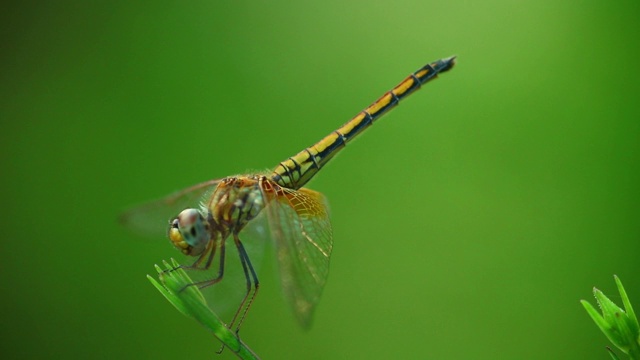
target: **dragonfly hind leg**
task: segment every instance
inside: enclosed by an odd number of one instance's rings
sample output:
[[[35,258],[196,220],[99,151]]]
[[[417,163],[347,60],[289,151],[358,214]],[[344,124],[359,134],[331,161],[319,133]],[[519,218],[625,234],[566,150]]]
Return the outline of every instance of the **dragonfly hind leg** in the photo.
[[[257,294],[259,287],[259,281],[249,257],[237,233],[233,233],[234,243],[237,248],[245,277],[246,281],[246,292],[238,308],[231,321],[227,327],[238,335],[241,326]],[[224,344],[217,353],[221,353],[224,349]]]

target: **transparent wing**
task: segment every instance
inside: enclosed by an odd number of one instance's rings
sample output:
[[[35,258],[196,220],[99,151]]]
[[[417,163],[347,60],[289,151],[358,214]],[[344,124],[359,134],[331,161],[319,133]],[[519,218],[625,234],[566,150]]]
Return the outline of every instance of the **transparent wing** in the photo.
[[[286,298],[292,307],[298,321],[303,328],[310,328],[312,316],[326,282],[328,275],[330,257],[332,249],[332,231],[327,203],[325,197],[317,192],[303,188],[299,190],[275,187],[275,192],[264,189],[263,193],[268,200],[266,209],[273,238],[276,244],[276,254],[278,261],[283,290]]]
[[[174,193],[164,198],[146,203],[130,209],[121,214],[119,218],[121,224],[140,234],[156,236],[165,236],[167,232],[168,222],[181,211],[189,207],[196,208],[200,207],[200,200],[209,195],[217,186],[220,181],[220,179],[206,181]]]

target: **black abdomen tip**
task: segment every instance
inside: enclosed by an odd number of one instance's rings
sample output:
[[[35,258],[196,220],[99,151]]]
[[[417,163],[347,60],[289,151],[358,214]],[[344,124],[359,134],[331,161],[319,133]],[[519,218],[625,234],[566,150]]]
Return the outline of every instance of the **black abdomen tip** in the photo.
[[[452,57],[445,58],[438,61],[438,62],[440,66],[440,72],[444,72],[449,70],[456,64],[456,60],[457,56],[450,56]]]

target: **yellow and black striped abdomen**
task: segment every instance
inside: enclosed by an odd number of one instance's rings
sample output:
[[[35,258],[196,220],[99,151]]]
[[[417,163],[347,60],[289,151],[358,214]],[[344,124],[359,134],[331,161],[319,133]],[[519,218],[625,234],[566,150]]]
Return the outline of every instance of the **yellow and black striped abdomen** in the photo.
[[[452,68],[455,62],[455,56],[430,63],[410,75],[393,89],[389,91],[338,129],[327,136],[314,145],[303,150],[294,156],[289,158],[278,165],[274,170],[271,176],[272,180],[287,188],[298,189],[302,187],[341,149],[349,142],[375,121],[399,103],[403,99],[418,89],[424,84],[433,79],[439,74]]]

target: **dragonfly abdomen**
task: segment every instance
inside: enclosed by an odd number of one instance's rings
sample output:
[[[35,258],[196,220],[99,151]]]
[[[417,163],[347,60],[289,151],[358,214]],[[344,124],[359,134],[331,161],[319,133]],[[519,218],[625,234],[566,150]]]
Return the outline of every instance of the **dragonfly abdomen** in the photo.
[[[455,56],[436,61],[426,65],[410,75],[400,83],[335,131],[331,133],[317,143],[282,162],[275,168],[271,176],[272,180],[282,186],[294,189],[298,189],[305,185],[319,170],[349,142],[361,133],[375,121],[394,107],[403,99],[419,89],[422,85],[435,78],[439,74],[452,68],[455,63]]]

